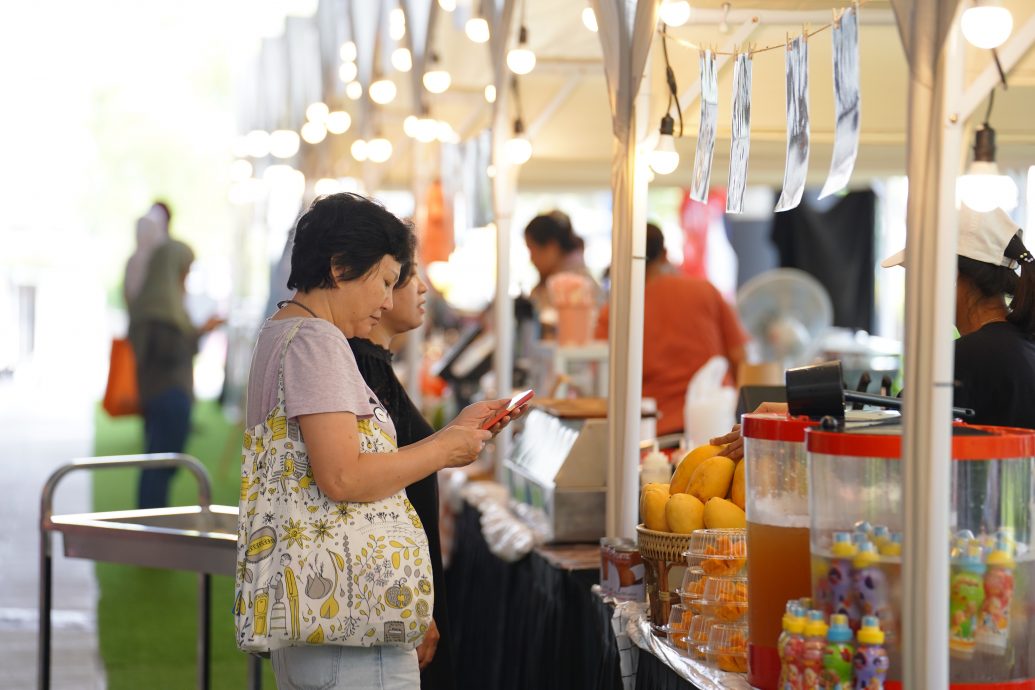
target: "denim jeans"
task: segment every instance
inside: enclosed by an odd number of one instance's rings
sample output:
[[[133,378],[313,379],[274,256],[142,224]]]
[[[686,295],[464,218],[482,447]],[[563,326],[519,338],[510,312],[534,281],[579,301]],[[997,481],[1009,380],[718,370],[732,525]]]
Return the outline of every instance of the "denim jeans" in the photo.
[[[143,411],[146,448],[146,453],[182,453],[185,448],[189,432],[192,402],[188,393],[179,389],[171,388],[143,402]],[[143,508],[167,507],[170,484],[176,468],[142,470],[140,478],[138,492],[138,507]]]
[[[287,647],[272,652],[271,659],[278,690],[416,690],[421,686],[416,650],[390,646],[356,647],[332,645]]]

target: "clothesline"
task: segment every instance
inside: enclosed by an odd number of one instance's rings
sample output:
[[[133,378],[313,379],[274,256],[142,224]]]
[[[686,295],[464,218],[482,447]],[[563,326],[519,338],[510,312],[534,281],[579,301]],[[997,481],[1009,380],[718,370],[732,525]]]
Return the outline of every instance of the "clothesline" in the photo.
[[[785,49],[791,38],[789,34],[784,44],[778,44],[744,50],[722,51],[712,49],[712,55],[723,55],[734,56],[745,53],[752,57],[756,54],[779,49]],[[707,50],[709,46],[704,46],[687,40],[674,37],[663,29],[659,29],[658,33],[662,35],[662,40],[669,40],[677,44],[690,49],[700,51]],[[830,28],[839,21],[846,8],[835,11],[835,16],[832,22],[824,25],[810,32],[807,27],[803,27],[803,34],[807,40],[816,35]],[[861,6],[866,4],[871,0],[859,0],[853,4],[857,13]],[[753,24],[759,21],[757,16],[752,18]]]

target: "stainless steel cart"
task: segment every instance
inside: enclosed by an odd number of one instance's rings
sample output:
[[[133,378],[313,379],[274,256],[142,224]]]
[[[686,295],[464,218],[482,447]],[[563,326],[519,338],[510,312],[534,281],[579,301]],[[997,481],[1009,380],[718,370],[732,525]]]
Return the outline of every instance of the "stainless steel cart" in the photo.
[[[210,686],[210,579],[212,574],[233,576],[236,557],[238,508],[211,504],[211,483],[207,472],[197,459],[181,454],[150,454],[79,459],[57,469],[47,480],[41,496],[38,688],[46,690],[50,687],[52,581],[51,532],[62,533],[65,556],[149,567],[199,572],[198,659],[198,687],[207,690]],[[134,467],[182,467],[193,474],[198,484],[198,505],[166,508],[58,515],[51,514],[53,493],[61,480],[72,471]],[[249,687],[260,688],[259,657],[252,656],[249,668]]]

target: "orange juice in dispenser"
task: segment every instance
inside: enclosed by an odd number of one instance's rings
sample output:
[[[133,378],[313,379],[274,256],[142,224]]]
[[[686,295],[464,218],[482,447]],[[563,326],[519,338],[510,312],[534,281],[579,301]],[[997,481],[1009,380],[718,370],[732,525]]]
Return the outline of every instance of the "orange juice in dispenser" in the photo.
[[[950,690],[981,688],[1035,688],[1035,526],[1031,517],[1035,496],[1035,431],[957,424],[953,426],[950,514],[951,535],[946,535],[945,549],[950,558],[949,611]],[[810,513],[810,547],[815,575],[813,597],[826,610],[832,610],[834,598],[847,596],[847,610],[863,644],[862,630],[880,629],[890,666],[886,676],[888,689],[901,688],[902,554],[904,521],[900,427],[885,424],[841,430],[809,429],[806,433],[809,473]],[[839,584],[847,567],[851,589],[834,594],[830,581],[832,571]]]

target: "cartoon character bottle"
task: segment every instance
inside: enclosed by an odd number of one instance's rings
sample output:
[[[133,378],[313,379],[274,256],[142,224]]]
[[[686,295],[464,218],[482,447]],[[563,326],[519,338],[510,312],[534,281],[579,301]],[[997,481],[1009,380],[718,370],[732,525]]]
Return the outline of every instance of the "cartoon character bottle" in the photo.
[[[850,690],[852,683],[854,648],[852,644],[852,632],[849,626],[847,616],[840,614],[834,614],[831,618],[830,626],[827,637],[827,643],[823,656],[823,689],[828,690]]]
[[[853,690],[884,690],[884,683],[890,663],[887,653],[883,646],[884,640],[884,633],[880,627],[879,619],[874,616],[865,616],[862,620],[862,624],[857,636],[859,644],[854,656],[853,683]]]
[[[976,636],[976,647],[979,652],[1000,656],[1006,653],[1009,640],[1010,624],[1010,615],[1014,586],[1014,572],[1015,564],[1009,542],[1000,536],[988,557],[986,563],[987,568],[983,580],[984,598],[981,607]]]
[[[789,600],[786,604],[785,612],[782,618],[782,631],[777,641],[777,650],[781,663],[781,669],[777,686],[778,690],[785,690],[788,677],[788,657],[787,650],[792,637],[791,629],[796,618],[801,620],[802,614],[802,610],[798,605],[796,600]]]
[[[805,638],[804,631],[806,623],[805,610],[799,606],[795,606],[792,615],[788,618],[786,630],[787,636],[779,649],[781,661],[781,679],[780,690],[802,690],[801,661]]]
[[[824,598],[821,608],[827,613],[837,613],[848,614],[852,603],[852,560],[858,551],[851,532],[836,532],[833,537],[832,550],[833,558],[826,576],[825,587],[820,588]]]
[[[952,564],[949,610],[950,616],[950,654],[954,657],[962,659],[972,659],[975,650],[978,615],[982,608],[984,597],[984,580],[985,566],[982,560],[982,548],[977,540],[964,537],[959,547],[959,554]]]
[[[823,663],[828,627],[825,621],[823,612],[819,610],[809,610],[804,632],[805,636],[799,666],[801,670],[802,690],[822,690],[823,684]]]

